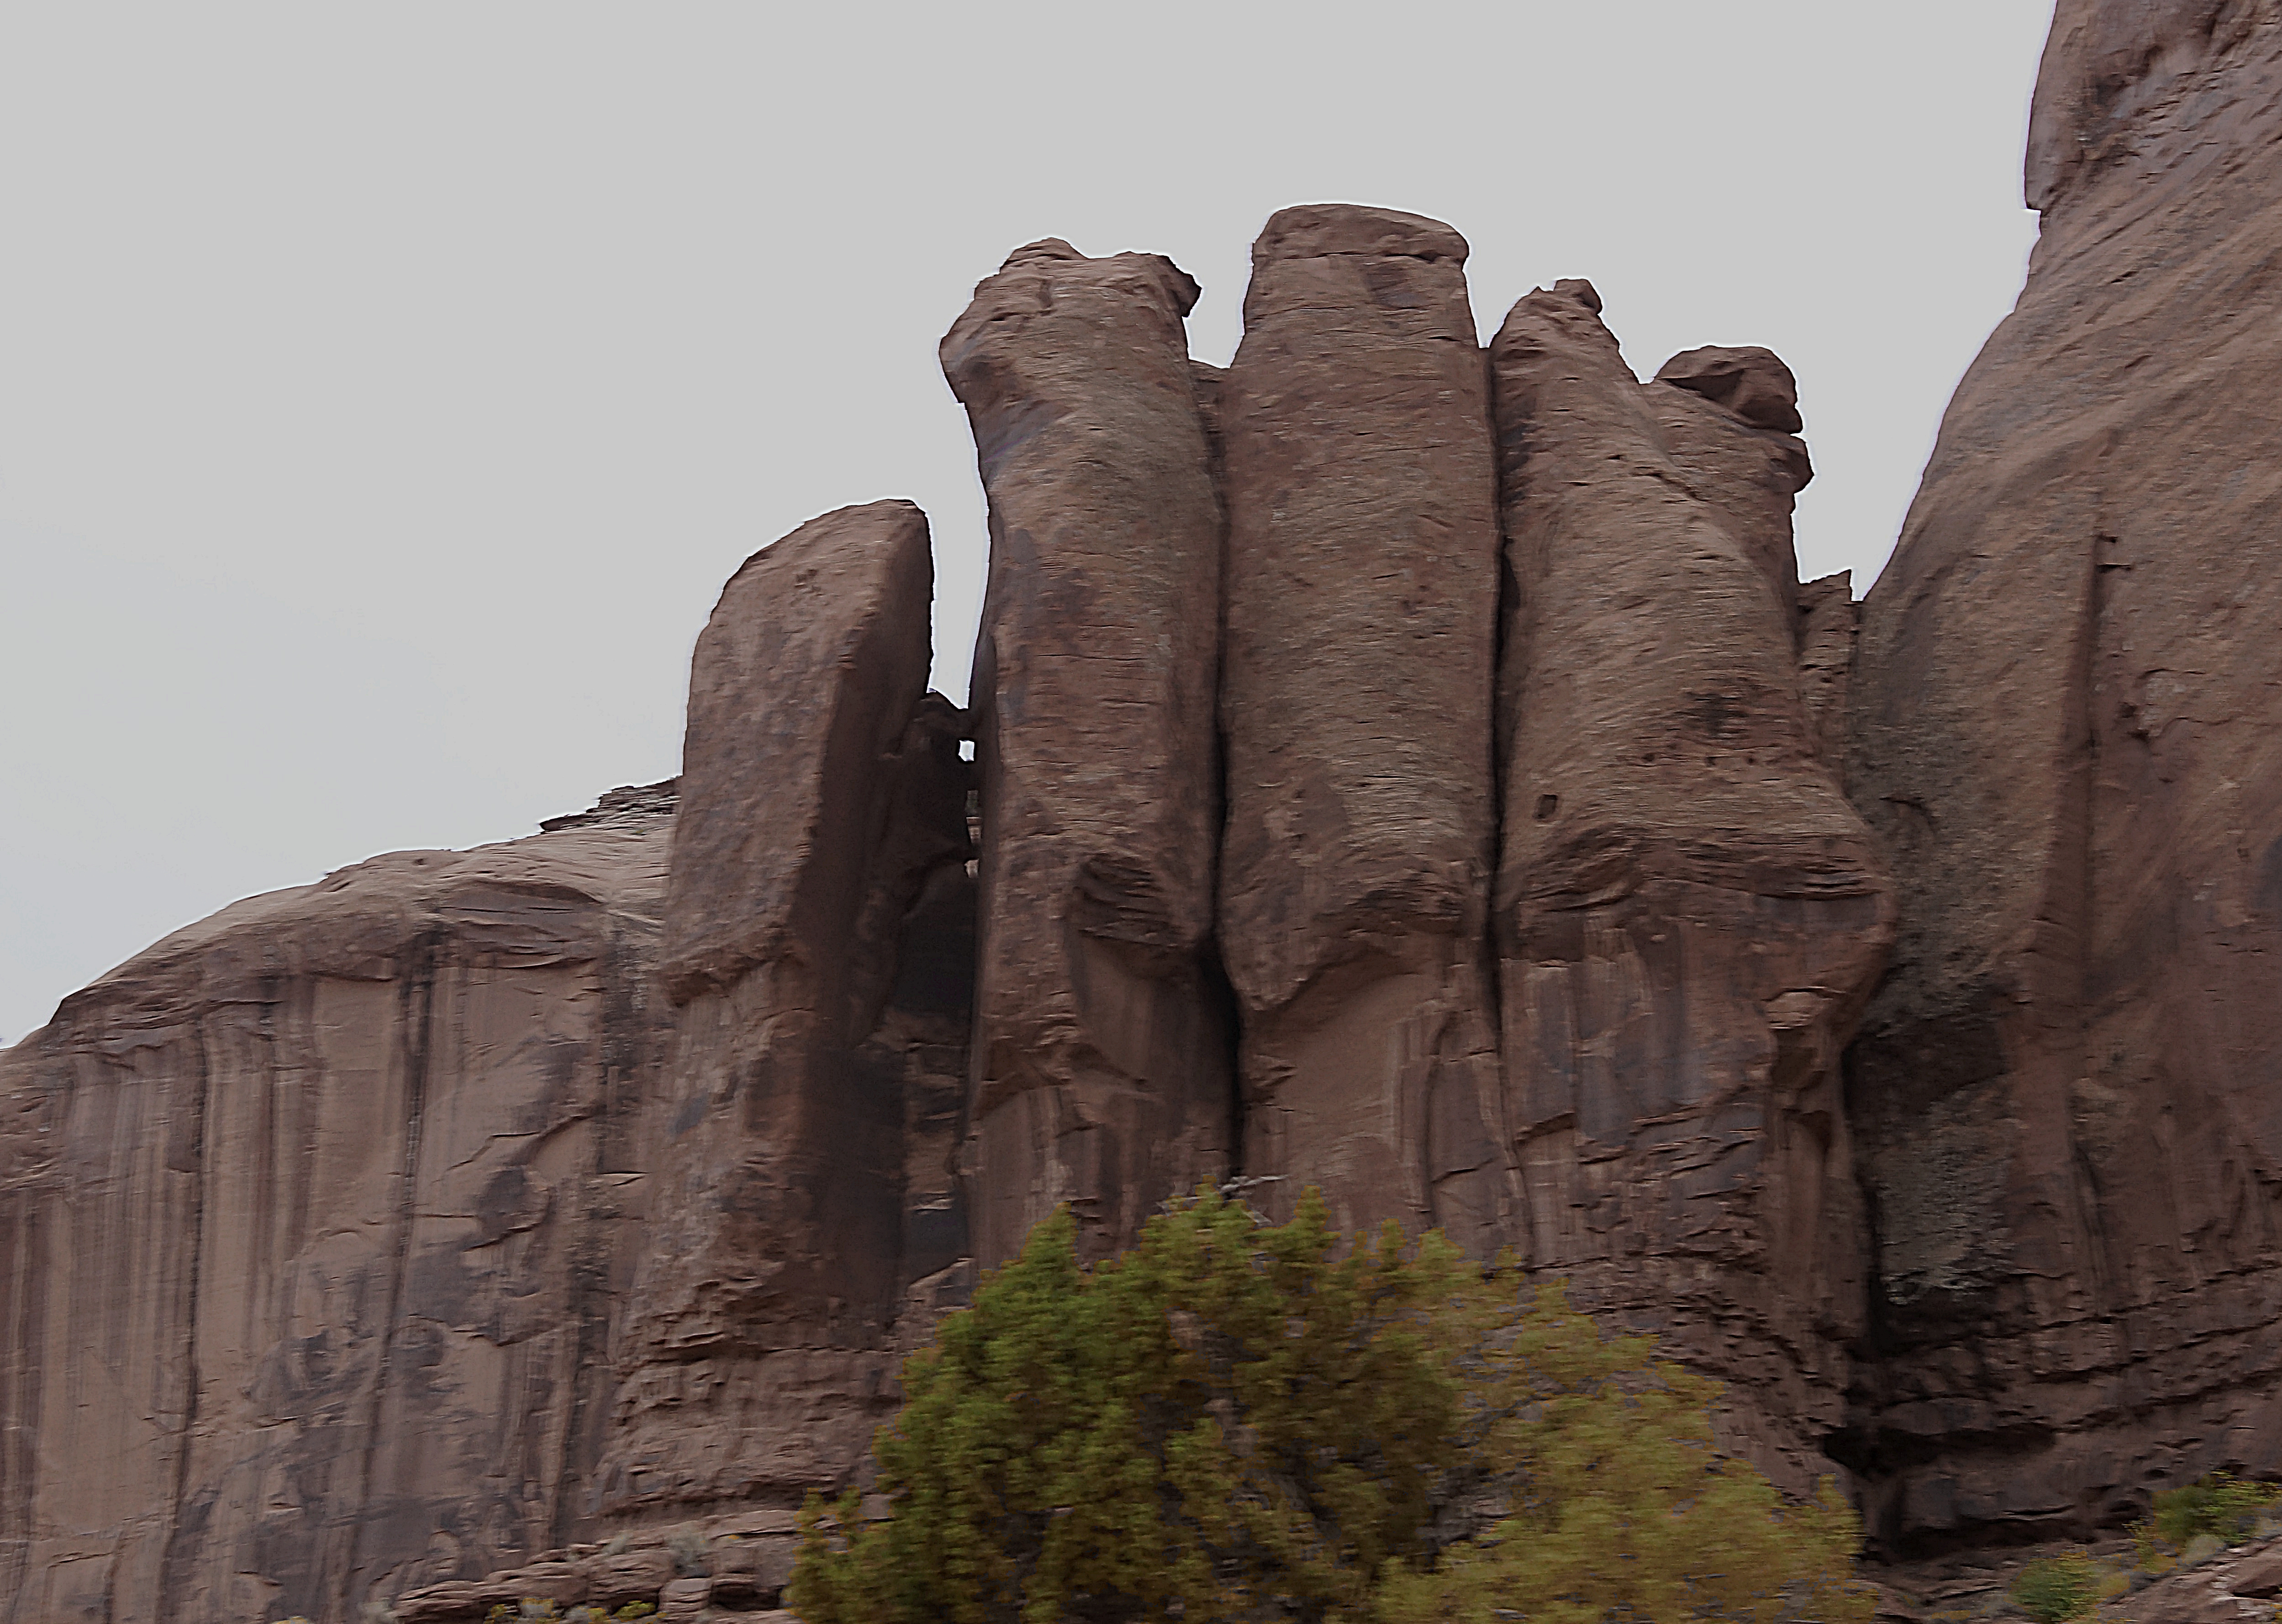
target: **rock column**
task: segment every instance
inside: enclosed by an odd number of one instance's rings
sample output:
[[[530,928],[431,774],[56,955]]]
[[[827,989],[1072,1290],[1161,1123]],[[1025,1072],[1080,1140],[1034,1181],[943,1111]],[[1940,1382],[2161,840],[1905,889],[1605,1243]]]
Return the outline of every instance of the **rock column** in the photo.
[[[1789,502],[1807,469],[1787,370],[1764,352],[1695,353],[1643,387],[1625,364],[1588,283],[1566,282],[1517,303],[1492,347],[1510,592],[1503,682],[1504,835],[1497,901],[1506,1073],[1528,1194],[1530,1262],[1570,1275],[1582,1303],[1657,1327],[1693,1363],[1735,1383],[1733,1420],[1759,1459],[1800,1487],[1839,1418],[1846,1340],[1859,1330],[1863,1247],[1839,1097],[1838,1056],[1882,963],[1893,911],[1863,825],[1844,800],[1801,698]]]
[[[1442,1226],[1464,1245],[1494,1245],[1510,1203],[1484,946],[1493,826],[1490,741],[1498,540],[1486,382],[1463,279],[1464,239],[1440,222],[1377,208],[1318,205],[1279,211],[1255,244],[1243,343],[1218,391],[1229,517],[1227,639],[1222,697],[1229,799],[1221,890],[1222,943],[1243,1011],[1244,1172],[1272,1180],[1254,1198],[1280,1212],[1305,1183],[1320,1183],[1340,1225]]]
[[[597,1503],[615,1514],[791,1494],[840,1480],[862,1454],[886,1402],[914,1215],[905,1213],[907,1077],[874,1040],[896,992],[898,960],[930,875],[966,856],[955,730],[924,705],[932,573],[925,515],[893,500],[827,514],[749,559],[726,588],[694,655],[681,798],[671,870],[663,979],[677,1009],[647,1259],[621,1343],[624,1379]]]
[[[983,833],[972,1151],[976,1260],[987,1266],[1016,1253],[1032,1226],[1067,1203],[1097,1252],[1122,1247],[1161,1202],[1226,1173],[1233,1125],[1228,1021],[1209,948],[1215,821],[1214,719],[1222,514],[1211,477],[1207,437],[1182,324],[1197,287],[1161,256],[1130,253],[1091,259],[1059,240],[1021,248],[987,281],[941,345],[945,374],[970,414],[990,506],[991,568],[974,677]]]

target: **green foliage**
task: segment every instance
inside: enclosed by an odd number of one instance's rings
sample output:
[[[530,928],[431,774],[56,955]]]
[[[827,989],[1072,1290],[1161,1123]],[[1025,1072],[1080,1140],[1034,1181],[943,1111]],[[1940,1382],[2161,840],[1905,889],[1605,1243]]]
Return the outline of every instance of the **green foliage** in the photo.
[[[2227,1473],[2216,1473],[2182,1489],[2155,1494],[2151,1527],[2154,1535],[2173,1547],[2184,1549],[2199,1535],[2211,1535],[2227,1545],[2249,1538],[2261,1514],[2282,1501],[2282,1489],[2238,1478]]]
[[[2029,1615],[2045,1624],[2055,1624],[2092,1612],[2101,1597],[2107,1574],[2092,1558],[2082,1553],[2071,1553],[2030,1562],[2013,1583],[2011,1597]]]
[[[1133,1251],[1089,1270],[1077,1262],[1075,1223],[1060,1214],[905,1365],[905,1406],[874,1446],[890,1515],[865,1526],[854,1495],[804,1512],[805,1547],[786,1602],[811,1624],[1058,1624],[1061,1620],[1483,1620],[1516,1607],[1545,1622],[1688,1618],[1867,1620],[1870,1593],[1849,1576],[1857,1526],[1836,1496],[1791,1507],[1749,1467],[1714,1457],[1706,1411],[1716,1387],[1652,1357],[1648,1338],[1606,1339],[1549,1288],[1526,1307],[1510,1258],[1486,1272],[1436,1233],[1407,1249],[1395,1229],[1347,1247],[1311,1190],[1291,1223],[1274,1228],[1208,1192],[1151,1221]],[[1477,1540],[1436,1538],[1438,1511],[1486,1498],[1500,1520]]]
[[[655,1616],[658,1607],[648,1602],[630,1602],[609,1612],[600,1606],[578,1605],[563,1612],[557,1603],[550,1600],[525,1598],[515,1608],[507,1604],[497,1604],[488,1612],[485,1624],[549,1624],[559,1620],[561,1624],[627,1624]]]

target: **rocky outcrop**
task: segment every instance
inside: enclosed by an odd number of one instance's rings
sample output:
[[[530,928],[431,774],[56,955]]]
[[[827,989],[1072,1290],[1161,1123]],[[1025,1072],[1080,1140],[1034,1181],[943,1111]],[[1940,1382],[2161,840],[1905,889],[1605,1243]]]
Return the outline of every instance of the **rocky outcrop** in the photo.
[[[2282,1461],[2282,728],[2272,653],[2282,635],[2274,514],[2282,509],[2282,425],[2270,409],[2282,342],[2282,15],[2270,2],[2062,0],[2045,58],[2031,121],[2027,189],[2044,221],[2024,293],[1960,386],[1894,558],[1867,601],[1851,714],[1850,787],[1890,853],[1904,902],[1897,962],[1852,1054],[1849,1101],[1876,1232],[1876,1354],[1857,1409],[1859,1462],[1879,1484],[1871,1524],[1890,1540],[2123,1516],[2148,1479]]]
[[[1510,584],[1502,714],[1505,823],[1496,918],[1508,1110],[1522,1156],[1529,1262],[1568,1275],[1580,1303],[1660,1330],[1692,1362],[1731,1380],[1738,1422],[1762,1457],[1803,1485],[1841,1415],[1848,1343],[1859,1330],[1863,1257],[1837,1063],[1892,932],[1889,889],[1803,700],[1789,504],[1807,469],[1789,372],[1764,351],[1692,352],[1642,386],[1623,361],[1589,283],[1567,282],[1519,301],[1491,346]]]
[[[663,1035],[654,966],[671,823],[670,793],[651,792],[649,804],[499,847],[376,857],[309,886],[250,899],[170,937],[64,1002],[51,1024],[0,1057],[0,1617],[16,1624],[130,1620],[221,1624],[297,1613],[338,1620],[426,1579],[491,1569],[563,1539],[578,1522],[609,1411],[608,1335],[640,1249],[648,1198],[642,1125]]]
[[[1494,829],[1490,747],[1498,537],[1486,382],[1463,275],[1466,243],[1449,227],[1413,215],[1342,205],[1281,210],[1255,243],[1243,341],[1217,392],[1229,525],[1222,713],[1229,801],[1219,905],[1222,947],[1242,1009],[1243,1165],[1264,1207],[1284,1211],[1304,1181],[1320,1184],[1340,1226],[1440,1225],[1468,1246],[1494,1246],[1512,1210],[1484,944]]]
[[[1161,1202],[1227,1173],[1235,1125],[1226,1000],[1209,950],[1218,804],[1214,736],[1222,520],[1204,416],[1182,326],[1197,286],[1161,256],[1129,253],[1097,260],[1051,239],[1019,250],[983,283],[941,345],[944,372],[970,414],[990,509],[990,571],[973,683],[982,822],[977,1043],[973,1103],[977,1257],[989,1265],[1016,1253],[1033,1226],[1067,1203],[1095,1250],[1122,1248]]]
[[[621,1388],[596,1508],[617,1517],[678,1515],[718,1502],[786,1500],[845,1477],[865,1450],[896,1371],[895,1330],[908,1289],[966,1252],[947,1174],[959,1130],[966,986],[956,967],[920,967],[943,941],[963,944],[967,843],[957,714],[943,700],[924,705],[932,568],[925,517],[908,502],[882,502],[827,514],[751,557],[726,586],[695,652],[661,978],[676,1008],[664,1079],[654,1205],[637,1298],[620,1334]]]
[[[993,549],[973,719],[929,694],[927,522],[897,501],[832,513],[751,558],[727,586],[695,656],[685,771],[497,847],[384,856],[180,932],[74,997],[0,1068],[0,1621],[355,1620],[373,1603],[440,1624],[524,1599],[749,1612],[780,1600],[802,1495],[857,1482],[903,1355],[1059,1202],[1103,1253],[1199,1179],[1229,1180],[1273,1213],[1319,1183],[1341,1226],[1438,1224],[1477,1252],[1511,1242],[1590,1305],[1728,1381],[1730,1437],[1790,1484],[1843,1461],[1886,1553],[1920,1555],[1933,1611],[2004,1582],[1970,1548],[2120,1521],[2154,1483],[2282,1464],[2282,690],[2274,522],[2282,491],[2282,0],[2061,0],[2032,120],[2029,189],[2045,221],[2026,293],[1960,388],[1893,563],[1863,607],[1843,576],[1799,584],[1789,527],[1808,466],[1793,377],[1764,349],[1690,350],[1639,382],[1579,282],[1522,299],[1484,358],[1465,303],[1463,240],[1431,220],[1344,205],[1283,211],[1256,244],[1242,348],[1225,374],[1185,357],[1189,280],[1161,258],[1030,244],[982,284],[942,352],[975,431]],[[2185,1617],[2282,1587],[2268,1552],[2144,1592]]]

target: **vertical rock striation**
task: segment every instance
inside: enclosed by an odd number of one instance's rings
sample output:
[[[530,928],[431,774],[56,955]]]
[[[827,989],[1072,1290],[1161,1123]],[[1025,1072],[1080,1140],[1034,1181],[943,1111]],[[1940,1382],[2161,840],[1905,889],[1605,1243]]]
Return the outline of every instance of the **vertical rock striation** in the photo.
[[[1863,1467],[1881,1482],[1871,1526],[1890,1539],[2127,1515],[2145,1483],[2282,1458],[2282,719],[2274,651],[2282,642],[2275,515],[2282,510],[2282,11],[2270,2],[2061,0],[2033,102],[2026,181],[2043,227],[2022,296],[1960,385],[1894,558],[1867,601],[1851,715],[1850,789],[1892,855],[1905,908],[1896,964],[1851,1054],[1849,1095],[1876,1234],[1877,1345],[1858,1417]]]
[[[1097,1251],[1127,1244],[1161,1201],[1227,1172],[1234,1119],[1227,1017],[1210,947],[1216,800],[1214,725],[1222,518],[1199,396],[1211,380],[1192,375],[1183,326],[1196,285],[1164,258],[1139,253],[1090,259],[1057,240],[1020,249],[982,284],[941,346],[944,372],[971,417],[990,510],[991,567],[974,678],[983,826],[974,1119],[977,1258],[990,1265],[1018,1251],[1031,1226],[1067,1202]]]
[[[0,1617],[14,1624],[126,1620],[205,1624],[294,1614],[345,1621],[410,1584],[498,1566],[564,1537],[599,1455],[609,1327],[640,1250],[643,1103],[661,1033],[651,982],[671,816],[668,786],[539,836],[475,851],[398,853],[338,871],[320,884],[251,899],[170,937],[66,1001],[51,1024],[0,1057]]]
[[[1222,715],[1229,785],[1219,909],[1222,948],[1243,1010],[1244,1172],[1268,1179],[1262,1203],[1284,1210],[1304,1182],[1320,1183],[1340,1225],[1440,1225],[1467,1246],[1494,1245],[1510,1214],[1510,1173],[1500,1122],[1494,1034],[1484,950],[1494,824],[1490,742],[1497,569],[1495,476],[1484,373],[1463,274],[1467,244],[1448,226],[1412,215],[1344,205],[1281,210],[1255,243],[1243,342],[1217,392],[1229,527]]]
[[[959,935],[959,875],[967,850],[955,714],[940,700],[924,704],[932,573],[925,515],[893,500],[833,512],[755,554],[727,584],[695,650],[661,976],[676,1009],[648,1249],[619,1354],[625,1375],[596,1507],[617,1517],[665,1515],[725,1502],[787,1500],[845,1476],[866,1448],[893,1376],[895,1328],[908,1286],[907,1237],[938,1267],[966,1248],[942,1179],[907,1211],[909,1084],[940,1077],[948,1032],[907,1079],[903,1046],[880,1032],[896,1017],[899,955],[914,963],[902,1013],[956,1023],[963,987],[955,973],[929,976],[911,930]],[[920,1111],[941,1150],[956,1130],[938,1108]]]
[[[1491,346],[1509,579],[1501,722],[1505,812],[1496,910],[1509,1113],[1522,1151],[1530,1263],[1569,1274],[1583,1303],[1661,1330],[1688,1360],[1732,1381],[1735,1420],[1763,1462],[1799,1481],[1840,1421],[1846,1342],[1859,1331],[1863,1257],[1836,1063],[1891,935],[1888,888],[1802,700],[1790,501],[1808,472],[1789,372],[1766,351],[1693,351],[1642,386],[1623,361],[1589,283],[1571,281],[1519,301]]]

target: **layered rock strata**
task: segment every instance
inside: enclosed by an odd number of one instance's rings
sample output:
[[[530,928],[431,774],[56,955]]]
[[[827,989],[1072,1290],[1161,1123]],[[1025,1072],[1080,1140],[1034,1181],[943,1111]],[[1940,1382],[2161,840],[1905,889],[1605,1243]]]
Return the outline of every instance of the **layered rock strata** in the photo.
[[[1342,1226],[1440,1225],[1469,1247],[1494,1246],[1512,1210],[1485,947],[1494,825],[1490,745],[1499,537],[1486,381],[1463,278],[1466,243],[1449,227],[1414,215],[1343,205],[1281,210],[1254,244],[1242,343],[1217,392],[1229,528],[1222,686],[1228,806],[1220,894],[1221,946],[1242,1009],[1243,1166],[1263,1207],[1285,1211],[1303,1182],[1320,1183]]]
[[[1848,1342],[1859,1331],[1863,1261],[1837,1062],[1892,933],[1890,891],[1802,697],[1790,499],[1807,474],[1789,371],[1765,352],[1692,352],[1642,386],[1624,362],[1589,284],[1571,281],[1519,301],[1491,345],[1510,587],[1502,714],[1505,819],[1496,915],[1508,1108],[1524,1171],[1528,1261],[1567,1275],[1581,1302],[1659,1331],[1692,1362],[1733,1381],[1737,1420],[1761,1457],[1802,1481],[1820,1461],[1819,1437],[1840,1423]]]
[[[713,1502],[785,1499],[844,1476],[865,1451],[895,1373],[895,1330],[909,1288],[967,1250],[947,1167],[958,1136],[966,984],[959,967],[926,963],[966,943],[967,842],[959,716],[940,699],[925,704],[932,568],[925,516],[907,502],[881,502],[825,514],[750,558],[726,586],[695,652],[661,976],[674,1010],[648,1252],[617,1354],[624,1373],[597,1508],[616,1515],[660,1516]]]
[[[571,1535],[602,1447],[610,1328],[641,1250],[648,1200],[643,1125],[664,1037],[654,968],[666,874],[671,785],[565,830],[474,851],[395,853],[338,872],[316,885],[252,898],[170,937],[64,1002],[51,1024],[0,1057],[0,1617],[14,1624],[122,1620],[221,1624],[292,1614],[348,1620],[413,1583],[497,1567]]]
[[[2282,419],[2272,409],[2282,344],[2282,12],[2270,2],[2061,0],[2034,99],[2026,180],[2043,226],[2023,294],[1959,387],[1894,558],[1867,601],[1851,716],[1851,789],[1891,855],[1905,904],[1896,965],[1852,1053],[1850,1100],[1876,1234],[1876,1353],[1858,1409],[1859,1465],[1878,1484],[1871,1526],[1889,1540],[2129,1516],[2146,1485],[2222,1465],[2271,1469],[2282,1451],[2282,757],[2275,653],[2282,639],[2275,515],[2282,510]]]
[[[970,416],[990,511],[990,568],[973,681],[982,820],[978,1004],[973,1108],[976,1257],[989,1265],[1014,1254],[1033,1226],[1066,1203],[1098,1252],[1126,1245],[1160,1202],[1227,1174],[1235,1125],[1227,1001],[1210,949],[1218,805],[1214,734],[1222,521],[1205,420],[1182,326],[1197,286],[1166,259],[1140,253],[1090,259],[1058,240],[1021,248],[983,283],[941,345],[944,372]]]

